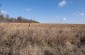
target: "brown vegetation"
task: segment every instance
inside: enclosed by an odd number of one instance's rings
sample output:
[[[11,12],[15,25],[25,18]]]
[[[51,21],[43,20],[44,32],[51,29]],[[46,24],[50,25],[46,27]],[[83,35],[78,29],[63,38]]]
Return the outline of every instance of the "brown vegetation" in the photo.
[[[30,25],[30,26],[29,28],[29,23],[0,23],[0,55],[85,55],[85,25],[83,24],[73,24],[75,25],[71,24],[40,24],[34,23]]]

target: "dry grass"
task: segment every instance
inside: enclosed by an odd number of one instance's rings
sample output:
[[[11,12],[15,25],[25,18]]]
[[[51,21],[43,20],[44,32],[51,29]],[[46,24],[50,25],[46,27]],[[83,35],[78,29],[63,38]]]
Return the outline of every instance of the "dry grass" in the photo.
[[[0,55],[85,55],[85,25],[83,24],[74,24],[76,25],[70,24],[35,24],[37,23],[31,24],[30,28],[29,26],[29,23],[0,23]]]

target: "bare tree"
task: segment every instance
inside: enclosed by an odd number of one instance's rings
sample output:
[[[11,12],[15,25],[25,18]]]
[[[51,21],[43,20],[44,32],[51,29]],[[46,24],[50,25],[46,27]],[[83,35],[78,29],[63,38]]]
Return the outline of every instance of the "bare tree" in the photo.
[[[17,17],[17,21],[20,22],[24,21],[23,20],[23,18],[24,17],[21,16]]]

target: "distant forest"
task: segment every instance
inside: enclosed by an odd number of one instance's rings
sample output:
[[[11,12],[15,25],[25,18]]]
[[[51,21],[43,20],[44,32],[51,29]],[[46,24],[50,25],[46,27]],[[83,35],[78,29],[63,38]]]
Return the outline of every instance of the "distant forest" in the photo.
[[[11,17],[7,14],[5,14],[5,15],[1,13],[1,10],[0,13],[0,22],[14,22],[19,23],[17,22],[22,23],[39,23],[39,22],[31,19],[27,19],[21,16],[19,16],[16,18]]]

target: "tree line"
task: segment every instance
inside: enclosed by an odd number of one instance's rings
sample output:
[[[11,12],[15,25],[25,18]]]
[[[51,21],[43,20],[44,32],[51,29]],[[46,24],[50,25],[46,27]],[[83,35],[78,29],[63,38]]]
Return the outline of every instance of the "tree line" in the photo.
[[[39,22],[31,19],[27,19],[21,16],[16,17],[18,18],[9,17],[9,15],[7,14],[5,15],[0,13],[0,22],[14,22],[19,23],[17,22],[22,23],[39,23]]]

